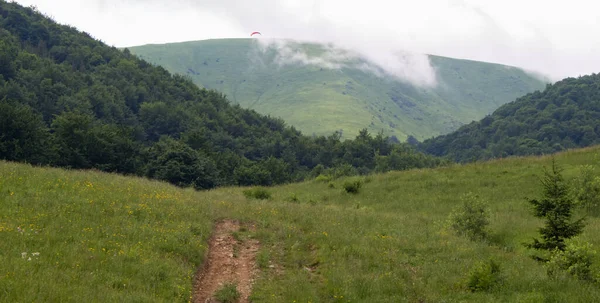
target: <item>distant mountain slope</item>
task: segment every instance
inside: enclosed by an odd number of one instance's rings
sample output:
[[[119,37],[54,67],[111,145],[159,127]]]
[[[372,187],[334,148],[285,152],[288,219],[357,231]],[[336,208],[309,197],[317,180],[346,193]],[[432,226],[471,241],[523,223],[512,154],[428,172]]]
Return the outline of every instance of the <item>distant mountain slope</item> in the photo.
[[[421,145],[422,150],[434,155],[443,156],[449,156],[458,161],[464,161],[484,159],[514,155],[526,155],[550,153],[570,148],[584,147],[600,143],[600,73],[576,78],[568,78],[550,85],[543,92],[534,92],[502,106],[491,115],[484,118],[478,122],[473,122],[460,128],[455,132],[424,141]]]
[[[367,127],[372,132],[384,131],[385,135],[394,135],[403,141],[409,135],[422,139],[452,131],[464,124],[481,118],[501,105],[527,93],[544,88],[543,81],[517,68],[502,65],[434,56],[428,56],[437,74],[438,85],[434,88],[422,87],[397,81],[389,76],[379,77],[363,68],[349,67],[344,60],[339,68],[326,68],[332,56],[327,46],[286,42],[286,48],[264,48],[254,39],[216,39],[172,44],[138,46],[129,48],[131,52],[174,73],[188,75],[198,86],[219,90],[243,107],[254,109],[261,113],[283,118],[287,122],[307,134],[328,134],[342,129],[344,137],[354,137],[360,129]],[[353,66],[365,67],[367,62],[363,61]],[[297,61],[307,61],[314,64],[301,64]],[[281,64],[283,60],[294,64]],[[363,60],[354,58],[346,60]]]

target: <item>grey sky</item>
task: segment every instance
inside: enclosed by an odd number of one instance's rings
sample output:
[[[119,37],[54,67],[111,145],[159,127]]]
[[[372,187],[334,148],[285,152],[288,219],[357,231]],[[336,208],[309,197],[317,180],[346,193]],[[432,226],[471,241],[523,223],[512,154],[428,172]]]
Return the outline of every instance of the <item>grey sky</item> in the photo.
[[[341,0],[99,0],[17,0],[22,5],[35,5],[42,12],[53,17],[57,22],[74,26],[111,45],[124,46],[231,37],[248,37],[251,31],[261,31],[265,38],[288,38],[320,42],[331,42],[343,47],[357,49],[373,58],[384,58],[380,64],[392,64],[384,55],[399,50],[500,63],[517,66],[543,73],[556,80],[566,77],[600,72],[600,4],[592,0],[555,1],[551,0],[413,0],[375,0],[363,1]]]

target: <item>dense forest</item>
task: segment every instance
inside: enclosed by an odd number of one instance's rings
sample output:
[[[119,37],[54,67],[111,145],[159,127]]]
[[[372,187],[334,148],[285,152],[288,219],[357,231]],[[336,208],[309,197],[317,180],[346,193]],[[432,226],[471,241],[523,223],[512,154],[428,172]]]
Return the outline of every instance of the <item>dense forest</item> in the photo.
[[[341,140],[339,133],[316,137],[305,136],[279,119],[262,115],[230,104],[223,94],[212,90],[200,89],[184,76],[174,75],[133,55],[126,49],[122,51],[107,45],[72,27],[58,24],[32,7],[25,8],[15,3],[0,1],[0,159],[78,169],[93,169],[165,180],[177,185],[205,189],[223,185],[271,185],[300,180],[320,174],[341,175],[363,174],[371,172],[435,166],[444,163],[441,159],[420,153],[407,144],[399,144],[380,134],[374,136],[364,130],[353,140]]]
[[[545,90],[528,94],[510,103],[503,105],[492,114],[477,122],[473,122],[452,133],[426,140],[420,145],[420,149],[436,156],[448,156],[452,159],[462,162],[518,155],[534,155],[547,154],[571,148],[584,147],[600,143],[600,74],[592,74],[575,78],[568,78],[547,86]]]

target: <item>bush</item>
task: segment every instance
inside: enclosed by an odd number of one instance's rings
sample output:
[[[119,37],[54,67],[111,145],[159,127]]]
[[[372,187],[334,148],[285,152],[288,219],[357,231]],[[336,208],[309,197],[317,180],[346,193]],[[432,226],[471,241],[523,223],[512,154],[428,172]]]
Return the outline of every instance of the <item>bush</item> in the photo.
[[[243,193],[246,198],[252,199],[260,199],[262,200],[271,198],[271,194],[267,189],[260,187],[255,187],[257,188],[247,189],[249,190],[244,190]]]
[[[299,199],[296,193],[292,193],[287,199],[287,201],[292,202],[299,202]]]
[[[499,264],[492,259],[487,262],[479,262],[476,266],[471,269],[467,283],[467,288],[473,292],[485,290],[489,290],[498,284],[502,282],[502,278]]]
[[[590,165],[584,165],[581,169],[580,174],[574,181],[574,194],[577,206],[586,210],[590,214],[596,215],[599,213],[600,201],[600,177],[594,177],[594,167]]]
[[[346,181],[343,185],[344,188],[347,193],[357,194],[359,191],[362,185],[362,182],[359,180],[355,180],[357,181]]]
[[[337,166],[332,169],[333,173],[333,178],[336,179],[342,177],[355,176],[359,174],[356,168],[349,164],[343,164],[338,166]]]
[[[561,271],[563,271],[581,280],[591,281],[595,279],[591,269],[592,261],[596,252],[589,243],[581,243],[581,244],[570,242],[564,251],[557,249],[552,254],[550,259],[546,264],[548,276],[555,277],[559,276]]]
[[[232,303],[237,302],[240,296],[240,294],[237,289],[237,285],[234,283],[226,283],[215,293],[215,297],[219,302],[224,303]]]
[[[320,174],[315,179],[315,181],[320,182],[326,183],[332,180],[332,177],[330,175],[326,175]]]
[[[487,231],[487,227],[489,224],[489,215],[487,203],[483,201],[476,195],[470,192],[462,196],[463,204],[453,210],[449,218],[451,226],[459,235],[463,235],[468,237],[472,240],[481,240],[486,239],[488,235]]]

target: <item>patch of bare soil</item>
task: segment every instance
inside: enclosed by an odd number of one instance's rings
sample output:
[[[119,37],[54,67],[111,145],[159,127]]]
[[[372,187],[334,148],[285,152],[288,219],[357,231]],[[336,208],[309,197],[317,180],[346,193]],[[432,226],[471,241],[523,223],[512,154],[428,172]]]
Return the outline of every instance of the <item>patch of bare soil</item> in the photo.
[[[233,233],[240,230],[241,227],[239,222],[231,220],[224,220],[216,223],[215,229],[209,243],[208,255],[203,266],[196,275],[193,298],[192,302],[197,303],[209,303],[218,302],[214,297],[215,292],[221,288],[225,283],[236,283],[240,298],[238,302],[243,303],[249,302],[248,298],[251,292],[255,271],[256,273],[256,255],[259,248],[259,244],[257,240],[251,239],[240,239],[240,242],[234,238]],[[247,226],[248,231],[254,228],[252,226]]]

